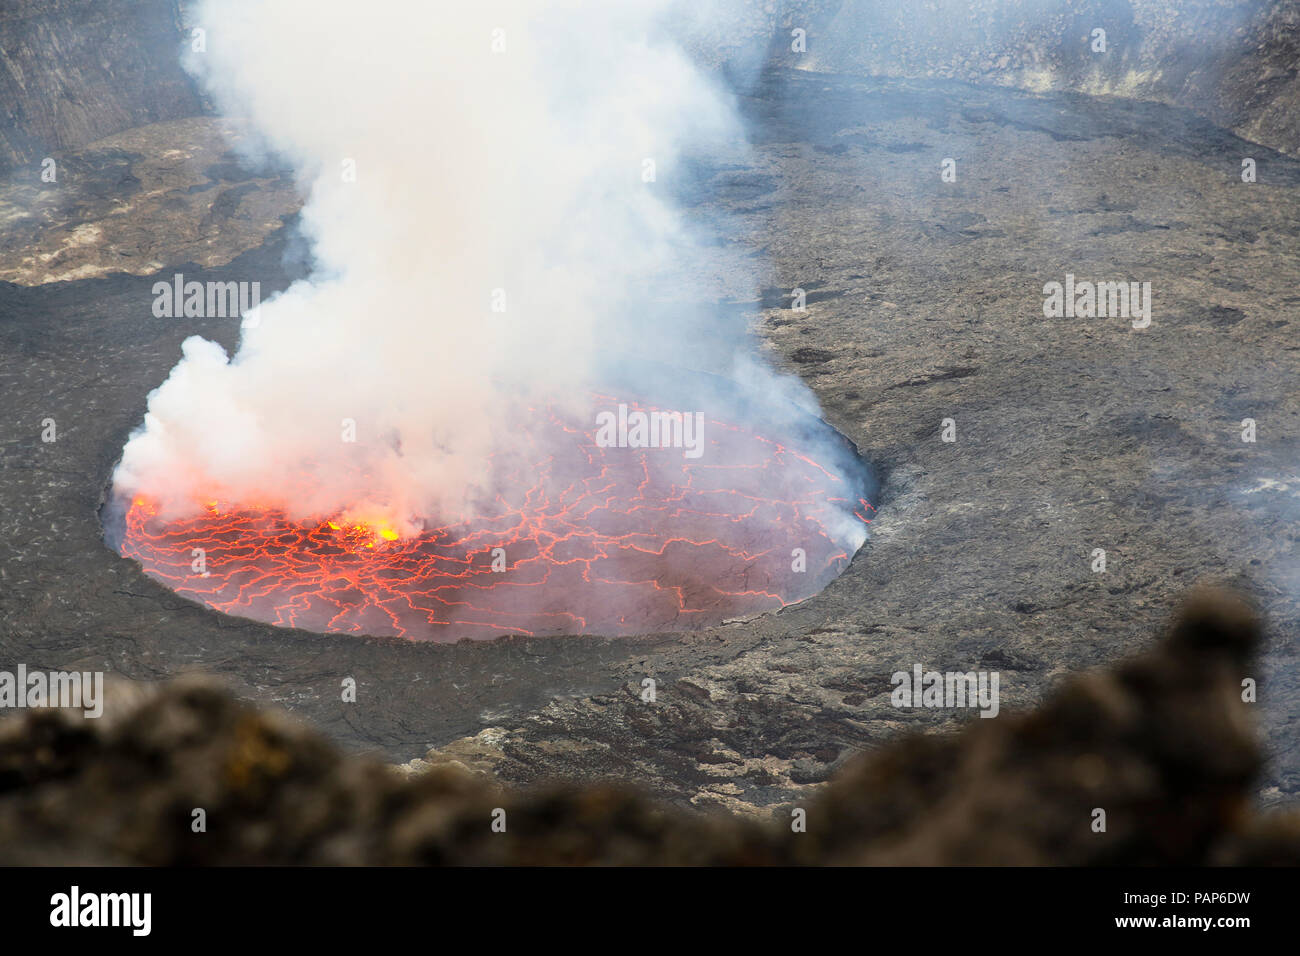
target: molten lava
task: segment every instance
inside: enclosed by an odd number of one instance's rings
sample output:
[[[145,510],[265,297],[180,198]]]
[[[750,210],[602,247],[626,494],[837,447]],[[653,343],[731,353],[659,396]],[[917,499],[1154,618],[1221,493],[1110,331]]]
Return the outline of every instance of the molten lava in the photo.
[[[210,500],[196,517],[164,522],[146,495],[136,495],[127,509],[119,551],[177,593],[220,611],[285,627],[433,640],[513,634],[630,634],[701,627],[798,602],[817,592],[847,565],[873,510],[852,483],[788,444],[721,421],[708,420],[704,453],[692,461],[680,449],[599,447],[594,431],[547,407],[521,436],[509,463],[492,462],[494,497],[470,516],[425,518],[423,530],[408,535],[385,521],[330,515],[308,523],[291,521],[282,511],[246,503]]]

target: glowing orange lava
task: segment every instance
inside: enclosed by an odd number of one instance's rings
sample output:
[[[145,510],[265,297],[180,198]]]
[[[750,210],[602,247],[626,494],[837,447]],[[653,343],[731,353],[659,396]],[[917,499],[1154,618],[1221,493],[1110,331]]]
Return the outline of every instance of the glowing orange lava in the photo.
[[[719,421],[708,421],[704,452],[693,460],[677,449],[601,448],[594,432],[546,408],[533,429],[522,431],[512,465],[494,464],[496,498],[471,517],[426,518],[423,531],[407,537],[381,519],[370,523],[333,514],[307,524],[291,522],[278,510],[212,501],[196,517],[164,523],[146,496],[137,496],[127,508],[120,552],[177,593],[220,611],[285,627],[433,640],[520,634],[627,634],[695,628],[801,601],[820,590],[847,565],[874,510],[849,481],[780,441]]]

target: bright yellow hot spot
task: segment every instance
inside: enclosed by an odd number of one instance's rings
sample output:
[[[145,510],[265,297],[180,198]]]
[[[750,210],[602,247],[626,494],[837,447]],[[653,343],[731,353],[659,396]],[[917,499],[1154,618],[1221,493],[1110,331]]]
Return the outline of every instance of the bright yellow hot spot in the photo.
[[[386,519],[379,518],[372,520],[352,521],[344,526],[334,521],[326,521],[323,526],[335,532],[342,532],[344,536],[358,544],[362,544],[362,540],[379,538],[389,542],[399,540],[401,536],[400,532]],[[374,548],[374,540],[364,543],[364,547]]]

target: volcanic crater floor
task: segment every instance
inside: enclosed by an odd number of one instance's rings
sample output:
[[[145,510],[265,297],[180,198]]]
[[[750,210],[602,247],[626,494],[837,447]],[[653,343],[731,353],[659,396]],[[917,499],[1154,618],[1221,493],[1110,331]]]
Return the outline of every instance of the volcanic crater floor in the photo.
[[[412,763],[456,760],[512,783],[613,777],[643,784],[679,804],[763,813],[819,785],[849,756],[909,730],[942,731],[968,715],[890,706],[890,675],[899,670],[999,670],[1003,709],[1032,705],[1063,676],[1149,646],[1181,594],[1203,577],[1236,582],[1256,599],[1270,627],[1258,678],[1262,729],[1271,764],[1258,789],[1264,804],[1294,803],[1299,792],[1296,515],[1300,509],[1300,402],[1296,382],[1300,289],[1300,164],[1164,105],[781,71],[742,98],[754,145],[748,155],[700,165],[692,188],[699,210],[729,224],[717,263],[749,262],[766,284],[760,300],[728,303],[751,312],[774,362],[801,375],[820,398],[826,419],[855,443],[884,480],[870,539],[844,573],[811,599],[776,613],[688,633],[630,638],[510,638],[442,645],[284,630],[211,611],[176,596],[104,546],[98,511],[121,447],[192,333],[235,347],[238,320],[156,319],[151,312],[153,275],[262,281],[264,296],[306,272],[284,174],[242,171],[217,145],[204,118],[148,127],[81,151],[59,193],[32,213],[30,175],[2,186],[1,276],[0,319],[0,668],[94,669],[145,682],[197,670],[216,674],[249,700],[282,706],[353,748]],[[1154,311],[1149,329],[1115,318],[1043,318],[1043,286],[1070,273],[1087,280],[1150,281]],[[1258,183],[1240,181],[1241,158],[1257,160]],[[942,159],[957,159],[957,182],[940,181]],[[807,312],[790,309],[793,288],[806,290]],[[45,418],[56,420],[58,441],[41,442]],[[357,681],[356,703],[340,699],[344,679]],[[1256,421],[1257,441],[1241,441],[1245,418]],[[944,418],[955,422],[956,442],[941,440]],[[1093,571],[1095,549],[1106,550],[1106,572]],[[644,679],[656,681],[654,702],[643,700]]]

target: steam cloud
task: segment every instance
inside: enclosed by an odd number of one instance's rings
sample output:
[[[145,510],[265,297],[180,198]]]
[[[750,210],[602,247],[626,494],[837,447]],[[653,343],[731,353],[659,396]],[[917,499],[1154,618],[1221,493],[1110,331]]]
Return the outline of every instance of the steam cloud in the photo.
[[[249,118],[271,151],[291,161],[307,194],[301,227],[313,245],[317,272],[262,305],[233,357],[198,335],[185,340],[182,360],[150,398],[144,425],[128,442],[114,480],[119,493],[149,495],[163,517],[184,517],[214,499],[283,510],[294,520],[341,514],[415,531],[422,516],[470,508],[492,483],[487,457],[508,447],[517,421],[532,400],[586,402],[581,383],[609,379],[610,356],[629,352],[679,366],[707,364],[694,350],[707,337],[728,375],[810,406],[806,389],[756,363],[744,327],[712,310],[718,286],[695,258],[697,233],[668,188],[687,149],[743,150],[743,134],[728,97],[666,33],[676,4],[662,0],[627,4],[596,0],[451,4],[412,0],[368,6],[345,0],[211,0],[199,10],[208,50],[190,59],[224,112]],[[666,290],[675,304],[662,324],[652,324],[646,303]],[[671,408],[676,397],[673,376],[665,372],[656,399]],[[356,443],[341,440],[343,420],[356,422]],[[846,533],[860,545],[863,529],[846,516]],[[656,182],[644,182],[645,160],[655,163]],[[504,293],[506,312],[492,312],[493,296]],[[343,176],[345,160],[355,165],[355,182]]]

